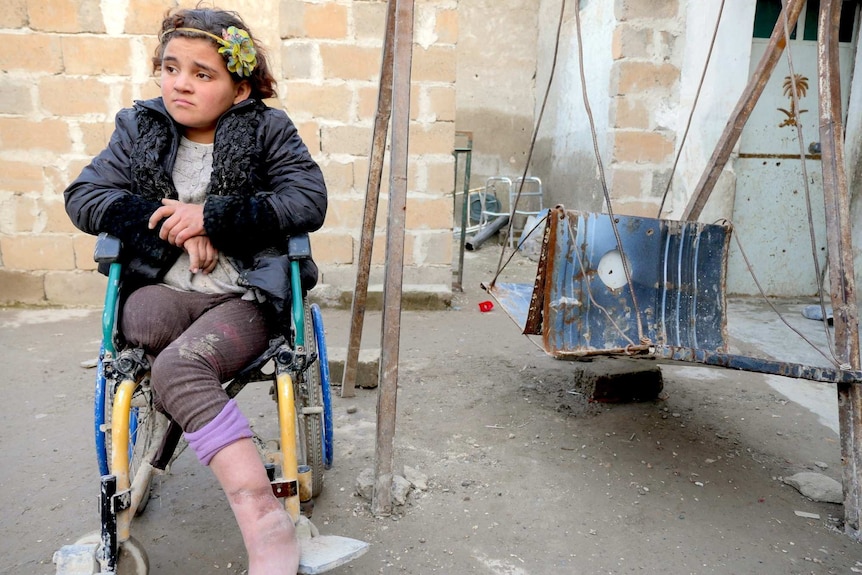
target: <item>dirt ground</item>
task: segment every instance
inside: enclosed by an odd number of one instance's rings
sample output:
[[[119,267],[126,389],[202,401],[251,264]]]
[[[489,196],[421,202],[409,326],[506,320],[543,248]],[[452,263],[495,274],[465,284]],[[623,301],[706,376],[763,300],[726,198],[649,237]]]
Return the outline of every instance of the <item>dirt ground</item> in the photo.
[[[483,314],[476,305],[487,298],[477,285],[490,277],[498,258],[484,249],[465,254],[464,287],[450,312],[403,312],[395,454],[396,470],[408,465],[428,477],[426,491],[414,490],[391,517],[373,517],[369,502],[355,495],[356,478],[374,463],[377,390],[358,389],[355,397],[341,398],[340,387],[334,387],[335,459],[312,519],[322,533],[360,538],[372,544],[366,555],[331,573],[542,575],[546,574],[846,574],[862,572],[862,547],[841,532],[842,506],[810,501],[780,478],[808,469],[841,480],[837,434],[823,415],[798,403],[763,375],[678,364],[661,366],[665,389],[657,401],[614,405],[591,403],[574,391],[573,364],[552,359],[523,336],[499,308]],[[94,371],[80,366],[98,353],[99,315],[93,310],[0,309],[0,358],[3,366],[0,429],[0,535],[0,574],[51,575],[54,550],[97,528],[98,473],[92,446],[92,394]],[[230,510],[211,473],[186,450],[166,476],[160,477],[146,513],[133,526],[133,534],[147,549],[153,574],[246,573],[243,547]],[[262,432],[275,415],[265,387],[250,386],[239,397],[241,406]],[[349,311],[324,309],[329,347],[347,345]],[[379,314],[368,313],[362,347],[380,346]],[[534,273],[527,260],[511,265],[528,277]],[[819,519],[800,518],[795,511],[818,514]]]

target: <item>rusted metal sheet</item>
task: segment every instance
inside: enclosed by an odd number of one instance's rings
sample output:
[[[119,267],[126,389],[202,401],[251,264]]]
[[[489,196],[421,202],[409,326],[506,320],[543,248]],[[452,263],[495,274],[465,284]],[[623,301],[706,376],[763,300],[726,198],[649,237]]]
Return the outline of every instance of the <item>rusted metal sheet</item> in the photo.
[[[526,335],[540,335],[545,352],[559,359],[575,359],[598,355],[625,355],[665,361],[677,361],[838,384],[840,388],[862,382],[860,368],[844,369],[805,365],[728,353],[725,284],[731,228],[723,226],[615,215],[623,249],[618,250],[609,215],[572,211],[557,207],[548,216],[536,278],[534,284],[496,283],[484,287]],[[619,252],[626,253],[635,297],[623,273]]]
[[[545,351],[558,359],[575,359],[597,355],[627,355],[667,361],[678,361],[839,384],[854,384],[862,381],[862,371],[797,364],[727,353],[726,273],[731,227],[628,216],[615,216],[623,250],[619,250],[609,215],[565,210],[560,207],[550,211],[535,283],[531,284],[495,283],[485,287],[526,335],[540,335]],[[631,287],[622,269],[621,252],[626,254],[631,277]]]
[[[610,218],[607,214],[570,211],[556,207],[548,219],[539,281],[534,285],[528,312],[513,307],[527,300],[522,290],[502,289],[505,284],[496,285],[492,293],[504,309],[513,308],[510,313],[524,329],[528,318],[541,314],[533,329],[539,326],[545,350],[556,357],[643,352],[656,345],[668,345],[726,351],[726,328],[724,284],[730,229],[725,226],[617,215],[616,222],[622,241],[622,251],[618,247]],[[623,252],[631,269],[632,283],[628,285],[622,263]],[[636,311],[634,301],[641,307]]]

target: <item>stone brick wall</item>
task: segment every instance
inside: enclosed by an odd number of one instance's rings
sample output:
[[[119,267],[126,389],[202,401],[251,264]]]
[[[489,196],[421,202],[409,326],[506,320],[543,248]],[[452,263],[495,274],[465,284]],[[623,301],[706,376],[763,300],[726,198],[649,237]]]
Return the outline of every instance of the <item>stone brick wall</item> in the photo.
[[[63,207],[62,190],[109,141],[115,113],[135,100],[159,95],[149,65],[156,42],[154,33],[167,7],[196,3],[147,0],[53,0],[6,0],[0,15],[0,38],[9,49],[0,54],[4,83],[0,86],[0,304],[99,305],[105,280],[95,272],[92,257],[94,238],[78,232],[69,222]],[[322,271],[322,283],[345,294],[353,290],[377,92],[386,7],[385,0],[224,0],[217,5],[240,13],[268,49],[279,84],[279,98],[269,104],[287,109],[324,172],[330,190],[330,209],[323,229],[312,236],[313,251]],[[416,6],[411,115],[407,229],[405,241],[405,289],[435,293],[444,299],[450,291],[452,252],[452,186],[454,163],[456,47],[458,37],[457,0],[418,0]],[[379,207],[371,283],[382,282],[385,240],[387,171]]]

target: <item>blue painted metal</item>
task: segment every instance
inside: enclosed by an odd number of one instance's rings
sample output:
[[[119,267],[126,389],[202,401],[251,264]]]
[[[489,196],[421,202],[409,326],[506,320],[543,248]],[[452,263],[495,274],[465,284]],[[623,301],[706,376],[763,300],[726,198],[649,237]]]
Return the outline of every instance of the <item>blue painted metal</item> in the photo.
[[[496,283],[490,291],[501,306],[520,328],[523,333],[527,333],[526,326],[532,293],[534,286],[529,284],[507,283]]]
[[[534,285],[500,283],[484,286],[526,335],[540,335],[545,352],[560,359],[574,359],[594,355],[627,355],[696,363],[829,382],[862,382],[862,372],[806,366],[729,354],[727,340],[726,272],[731,230],[729,226],[615,215],[619,244],[609,214],[572,211],[557,206],[548,216],[536,279]],[[630,273],[622,266],[623,253]]]

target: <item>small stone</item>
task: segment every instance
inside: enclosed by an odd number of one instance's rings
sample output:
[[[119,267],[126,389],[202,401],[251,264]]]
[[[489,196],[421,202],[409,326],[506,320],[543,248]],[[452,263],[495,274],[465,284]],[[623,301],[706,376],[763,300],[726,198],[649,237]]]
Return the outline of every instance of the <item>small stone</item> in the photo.
[[[366,468],[361,472],[356,481],[356,492],[363,498],[370,501],[373,497],[373,492],[375,480],[374,471],[370,468]]]
[[[803,495],[815,501],[834,503],[843,503],[843,488],[842,484],[835,480],[824,475],[812,472],[801,472],[789,477],[784,478],[784,482],[794,487]]]
[[[403,470],[405,479],[410,482],[412,486],[421,491],[426,491],[428,488],[426,475],[409,466],[405,465]]]
[[[392,481],[392,489],[391,496],[394,503],[398,505],[404,505],[406,501],[412,486],[408,480],[401,476],[395,475]]]

